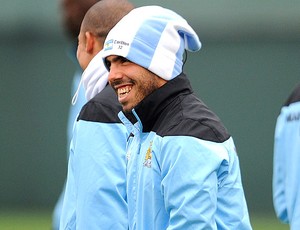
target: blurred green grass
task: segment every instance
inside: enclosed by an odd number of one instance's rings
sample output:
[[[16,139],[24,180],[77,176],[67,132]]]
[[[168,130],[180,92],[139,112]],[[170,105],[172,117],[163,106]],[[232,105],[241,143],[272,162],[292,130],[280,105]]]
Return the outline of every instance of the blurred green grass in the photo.
[[[251,222],[253,230],[289,230],[289,226],[286,224],[281,223],[276,217],[275,214],[269,213],[253,213],[255,214],[250,214]]]
[[[0,210],[0,230],[51,230],[51,218],[52,212],[51,210],[37,209],[11,209],[7,210]]]
[[[52,210],[27,209],[29,210],[0,210],[0,230],[51,230],[51,220]],[[283,224],[279,222],[273,214],[266,214],[262,213],[262,214],[255,213],[250,215],[252,224],[253,230],[287,230],[289,229],[288,225]]]

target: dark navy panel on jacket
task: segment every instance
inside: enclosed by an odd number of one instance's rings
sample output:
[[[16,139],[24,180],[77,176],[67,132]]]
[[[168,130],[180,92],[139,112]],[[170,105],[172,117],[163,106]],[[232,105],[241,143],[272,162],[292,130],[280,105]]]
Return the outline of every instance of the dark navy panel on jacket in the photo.
[[[289,97],[284,105],[285,106],[287,106],[293,103],[300,101],[300,83],[293,91]]]
[[[114,91],[110,85],[106,85],[106,87],[99,93],[93,98],[84,105],[76,121],[81,120],[90,121],[94,122],[113,123],[121,123],[120,119],[119,119],[117,114],[123,109],[118,101],[116,93]]]
[[[184,74],[182,74],[168,82],[158,90],[147,96],[135,109],[143,125],[143,132],[148,132],[153,131],[162,136],[192,136],[200,139],[217,142],[223,142],[228,139],[230,136],[218,117],[199,99],[196,96],[193,92],[190,84],[187,78]]]

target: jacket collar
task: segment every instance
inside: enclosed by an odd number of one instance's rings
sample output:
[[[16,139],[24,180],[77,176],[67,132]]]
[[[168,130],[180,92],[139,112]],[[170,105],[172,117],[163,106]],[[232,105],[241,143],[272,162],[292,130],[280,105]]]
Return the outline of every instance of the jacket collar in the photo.
[[[126,116],[133,124],[137,121],[141,122],[143,132],[150,132],[164,109],[174,100],[180,95],[189,94],[193,92],[189,81],[187,77],[183,72],[180,75],[169,81],[164,85],[143,99],[133,110],[132,114],[126,114]]]

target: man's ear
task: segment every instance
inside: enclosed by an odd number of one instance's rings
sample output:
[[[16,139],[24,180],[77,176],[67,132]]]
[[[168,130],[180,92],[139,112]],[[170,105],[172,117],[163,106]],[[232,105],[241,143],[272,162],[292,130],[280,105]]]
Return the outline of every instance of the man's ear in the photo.
[[[94,48],[95,42],[95,36],[90,32],[85,32],[86,46],[85,44],[86,52],[88,53],[92,53]]]

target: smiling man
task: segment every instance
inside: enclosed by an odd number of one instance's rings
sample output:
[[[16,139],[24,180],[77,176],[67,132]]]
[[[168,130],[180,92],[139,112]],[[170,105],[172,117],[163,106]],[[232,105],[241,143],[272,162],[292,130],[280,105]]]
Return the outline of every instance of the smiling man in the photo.
[[[118,96],[119,101],[123,107],[123,111],[128,112],[138,104],[147,95],[151,94],[155,90],[160,87],[167,82],[167,81],[150,72],[143,68],[137,65],[125,58],[120,56],[111,56],[106,59],[106,63],[110,66],[112,76],[113,72],[111,68],[115,69],[116,68],[120,71],[124,70],[125,71],[130,70],[125,76],[116,74],[112,82],[111,80],[111,85],[115,90]],[[109,63],[113,63],[112,65]]]
[[[118,113],[120,118],[131,134],[128,141],[127,154],[127,190],[129,225],[129,229],[145,230],[149,229],[208,229],[247,230],[251,229],[248,212],[241,179],[239,162],[232,137],[228,133],[218,117],[194,94],[187,76],[182,72],[183,66],[183,57],[185,50],[192,51],[197,51],[201,48],[201,44],[196,33],[184,19],[173,11],[157,6],[148,6],[135,9],[126,16],[111,30],[106,39],[103,54],[103,60],[109,72],[109,83],[114,89],[122,106],[123,112]]]

